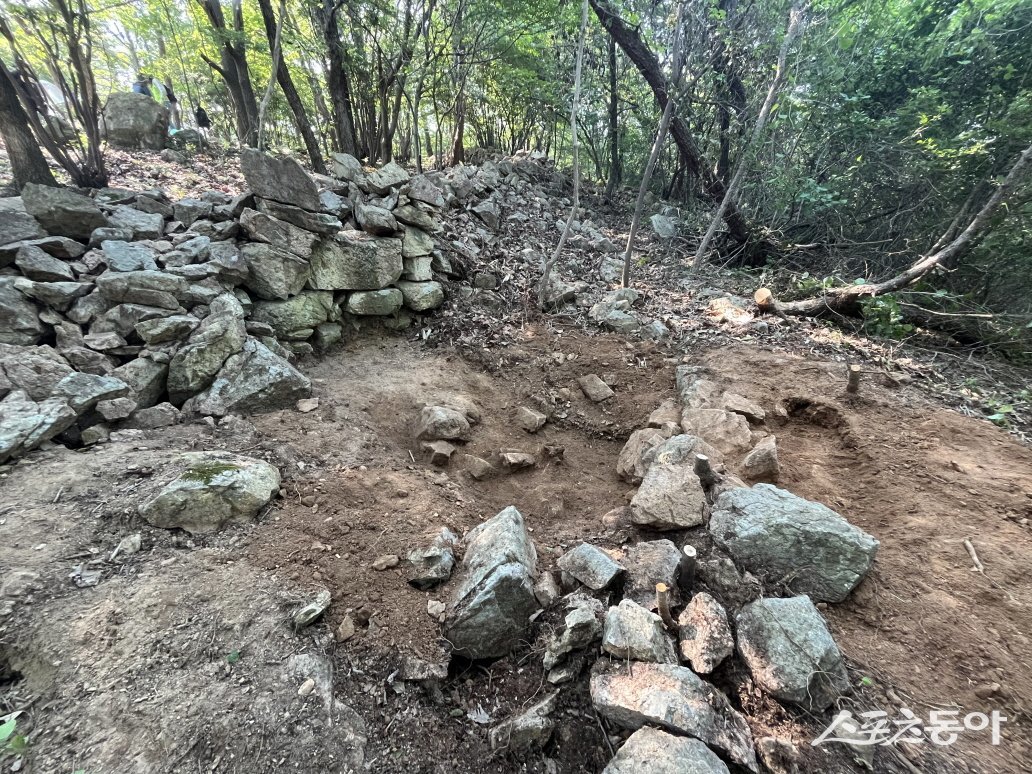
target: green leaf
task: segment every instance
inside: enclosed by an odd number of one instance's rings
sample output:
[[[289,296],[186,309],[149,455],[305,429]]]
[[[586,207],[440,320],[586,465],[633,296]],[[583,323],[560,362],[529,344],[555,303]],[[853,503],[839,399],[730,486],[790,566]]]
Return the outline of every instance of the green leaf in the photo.
[[[0,718],[0,744],[2,744],[12,737],[16,728],[18,715],[23,714],[19,711],[7,715]]]
[[[241,654],[239,650],[234,650],[227,654],[226,659],[229,664],[234,664],[238,662],[241,658]]]

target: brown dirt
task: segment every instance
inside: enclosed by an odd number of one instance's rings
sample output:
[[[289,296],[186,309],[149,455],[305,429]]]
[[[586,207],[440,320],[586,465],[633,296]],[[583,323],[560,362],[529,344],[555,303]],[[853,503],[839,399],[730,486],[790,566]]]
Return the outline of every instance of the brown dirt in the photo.
[[[209,427],[201,422],[83,451],[45,450],[3,470],[0,515],[0,569],[37,572],[29,594],[10,598],[14,612],[0,619],[0,710],[25,709],[32,748],[25,771],[147,772],[355,770],[363,721],[365,770],[379,772],[599,772],[611,754],[582,684],[564,689],[558,734],[545,752],[520,758],[490,751],[485,730],[466,715],[481,708],[495,723],[545,694],[537,637],[555,623],[547,614],[537,621],[526,646],[492,665],[454,665],[449,681],[426,690],[397,676],[411,656],[433,663],[442,653],[437,624],[425,613],[428,599],[446,599],[449,586],[425,593],[408,586],[402,566],[377,573],[370,565],[381,554],[404,555],[441,523],[462,532],[511,503],[526,515],[545,568],[577,540],[607,541],[599,517],[626,500],[629,489],[614,476],[620,444],[673,389],[674,356],[621,338],[525,326],[513,344],[465,358],[395,338],[359,336],[325,360],[306,364],[321,405],[313,413],[281,412]],[[1003,710],[1009,719],[999,748],[970,732],[951,748],[912,753],[920,771],[1020,772],[1032,746],[1025,709],[1032,694],[1032,670],[1027,666],[1028,529],[1015,520],[1030,516],[1032,453],[990,425],[935,407],[913,387],[886,386],[869,376],[859,401],[842,399],[840,365],[741,348],[712,350],[702,360],[718,379],[773,411],[784,405],[789,415],[767,422],[779,439],[785,488],[834,508],[882,541],[874,572],[850,600],[825,612],[856,673],[874,680],[842,706],[894,712],[893,696],[924,717],[932,706]],[[149,528],[133,508],[161,483],[162,468],[175,451],[224,447],[273,460],[283,468],[285,496],[255,523],[196,538]],[[410,423],[421,404],[471,398],[483,414],[464,452],[485,456],[500,448],[564,447],[564,455],[529,471],[477,482],[465,474],[460,460],[442,472],[431,467],[411,440]],[[805,771],[853,771],[847,759],[807,745],[821,725],[753,694],[742,674],[719,676],[752,716],[756,732],[772,729],[800,744]],[[336,702],[298,696],[297,655],[328,656]],[[109,554],[122,536],[142,532],[141,553],[97,565],[104,575],[96,587],[78,589],[67,577],[76,564]],[[296,634],[287,623],[289,611],[324,586],[334,595],[327,620]],[[590,404],[574,386],[575,376],[595,372],[613,381],[618,396],[602,405]],[[331,633],[349,609],[372,612],[369,625],[346,643],[335,643]],[[515,410],[524,403],[548,411],[553,421],[532,436],[514,424]],[[960,540],[971,537],[987,570],[975,575]],[[878,752],[878,771],[903,771],[898,758]],[[974,690],[995,681],[1001,693],[984,700]]]

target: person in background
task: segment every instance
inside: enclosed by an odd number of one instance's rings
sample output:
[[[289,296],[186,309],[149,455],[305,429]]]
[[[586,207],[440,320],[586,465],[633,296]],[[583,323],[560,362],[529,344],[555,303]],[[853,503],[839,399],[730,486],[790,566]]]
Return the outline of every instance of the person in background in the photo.
[[[169,105],[173,127],[177,130],[182,129],[182,122],[180,110],[177,98],[172,86],[167,80],[163,84],[167,100]]]
[[[202,140],[206,145],[208,141],[209,131],[212,126],[211,120],[202,105],[197,105],[195,109],[195,118]]]
[[[169,84],[159,79],[153,79],[154,92],[157,96],[156,101],[163,105],[168,109],[170,117],[170,126],[174,131],[178,131],[180,127],[177,107],[174,103],[175,97],[174,92]]]
[[[138,73],[135,81],[132,86],[132,91],[135,93],[141,94],[153,97],[151,92],[152,78],[142,73]]]

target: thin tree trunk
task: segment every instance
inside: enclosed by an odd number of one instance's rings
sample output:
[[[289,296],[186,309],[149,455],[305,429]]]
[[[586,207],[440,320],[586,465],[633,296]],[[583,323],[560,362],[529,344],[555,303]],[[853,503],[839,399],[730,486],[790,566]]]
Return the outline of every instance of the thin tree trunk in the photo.
[[[633,246],[643,213],[645,197],[662,148],[666,139],[668,129],[675,112],[675,100],[671,98],[666,102],[649,158],[641,180],[625,249],[622,277],[622,287],[630,287],[630,274]],[[672,84],[676,87],[680,80],[682,67],[681,50],[682,33],[681,29],[684,9],[683,1],[679,3],[674,31]]]
[[[10,161],[15,185],[19,190],[28,182],[51,186],[58,185],[43,154],[30,129],[28,117],[19,101],[6,67],[0,64],[0,135],[3,139]]]
[[[326,168],[319,145],[303,103],[293,81],[281,51],[276,68],[276,78],[283,92],[305,146],[314,171],[321,174],[326,174]],[[270,0],[258,0],[268,40],[271,46],[275,48],[277,35],[282,35],[281,28],[285,22],[284,3],[281,1],[280,19],[277,25]]]
[[[665,109],[669,96],[669,85],[662,73],[656,56],[642,39],[637,29],[629,27],[620,17],[607,0],[588,0],[601,24],[614,39],[649,84],[661,108]],[[670,132],[686,164],[688,172],[702,180],[702,190],[709,199],[718,202],[723,199],[726,189],[702,154],[687,124],[679,117],[675,116],[671,121]],[[733,201],[725,210],[724,216],[730,235],[736,242],[747,243],[753,234],[752,228]]]
[[[749,156],[759,145],[774,103],[785,81],[788,53],[795,40],[801,35],[805,24],[805,11],[797,4],[790,9],[788,27],[779,52],[775,74],[754,126],[749,142],[742,151],[740,160],[717,210],[712,219],[707,231],[697,249],[693,262],[694,269],[700,267],[728,207],[732,205],[733,200],[749,166]]]
[[[328,66],[326,75],[330,106],[333,114],[334,128],[337,150],[356,156],[359,155],[353,110],[350,84],[341,47],[341,37],[337,14],[337,5],[331,0],[322,0],[315,7],[315,17],[320,28],[326,49]]]
[[[847,314],[857,314],[862,299],[876,297],[901,290],[915,283],[938,266],[961,257],[974,248],[991,229],[993,217],[1019,186],[1032,168],[1032,145],[1029,145],[1015,160],[1004,180],[960,234],[948,244],[921,257],[903,272],[883,282],[834,288],[817,298],[777,304],[778,309],[785,314],[802,315],[818,315],[826,313]]]
[[[279,21],[275,28],[272,39],[272,47],[271,74],[264,94],[259,107],[258,116],[257,149],[265,151],[265,118],[277,80],[274,74],[279,68],[282,62],[282,31],[285,18],[285,0],[280,0],[280,16]]]
[[[610,161],[609,175],[605,192],[605,196],[608,200],[613,196],[622,176],[619,143],[619,97],[618,93],[617,48],[615,40],[610,35],[608,46],[609,92],[608,118]]]
[[[574,91],[570,119],[573,165],[573,199],[570,213],[560,239],[553,254],[545,263],[538,295],[539,308],[544,309],[553,267],[558,259],[572,229],[572,224],[577,215],[579,207],[580,180],[579,161],[579,146],[577,122],[580,99],[582,66],[588,14],[588,0],[583,0],[580,32],[576,59]]]

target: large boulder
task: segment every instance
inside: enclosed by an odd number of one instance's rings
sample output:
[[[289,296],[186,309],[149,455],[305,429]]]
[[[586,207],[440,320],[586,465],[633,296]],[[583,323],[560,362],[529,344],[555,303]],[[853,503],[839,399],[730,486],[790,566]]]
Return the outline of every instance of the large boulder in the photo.
[[[38,403],[31,400],[22,390],[14,390],[0,401],[0,464],[33,449],[72,426],[77,418],[76,412],[61,398],[49,398]]]
[[[497,658],[508,654],[526,633],[530,617],[539,607],[533,590],[537,556],[522,515],[515,507],[510,506],[472,530],[466,537],[466,551],[462,566],[461,580],[448,606],[443,633],[457,653],[471,659]]]
[[[139,507],[140,514],[150,525],[168,529],[179,528],[195,534],[215,531],[229,521],[249,521],[268,503],[279,487],[280,479],[278,470],[267,462],[249,457],[217,452],[183,454],[185,469],[151,499]]]
[[[374,172],[367,175],[364,184],[373,194],[384,195],[390,193],[391,188],[400,186],[409,180],[409,173],[402,167],[392,160]]]
[[[6,197],[0,199],[0,245],[4,245],[25,240],[30,240],[45,237],[46,233],[37,221],[26,210],[21,197]],[[0,257],[0,266],[4,266],[4,261]]]
[[[243,414],[261,413],[290,407],[311,394],[311,381],[287,361],[274,353],[260,341],[249,337],[241,351],[229,357],[216,377],[210,388],[184,404],[185,411],[214,416],[223,416],[230,413]]]
[[[242,245],[239,252],[248,266],[248,277],[244,284],[247,289],[251,290],[260,298],[270,300],[285,300],[298,293],[303,289],[310,275],[310,267],[308,262],[294,254],[265,243],[255,242]]]
[[[696,739],[677,736],[651,727],[643,727],[630,736],[601,774],[698,774],[728,774],[728,767],[705,744]]]
[[[228,358],[241,350],[247,338],[245,328],[243,308],[232,293],[224,293],[212,302],[210,312],[170,361],[167,386],[170,401],[178,405],[209,386]]]
[[[636,663],[630,671],[622,663],[599,660],[593,670],[590,685],[590,693],[593,704],[598,713],[621,727],[636,730],[648,724],[685,736],[693,737],[720,751],[732,761],[752,771],[758,771],[751,732],[745,718],[731,706],[724,694],[698,677],[688,668],[671,664]]]
[[[857,586],[872,566],[879,544],[877,540],[822,504],[806,500],[769,484],[758,484],[752,488],[736,488],[723,492],[714,504],[709,527],[716,543],[729,552],[742,567],[774,583],[786,583],[795,591],[807,594],[819,601],[840,602]]]
[[[649,467],[638,491],[630,501],[631,521],[637,526],[660,530],[674,530],[694,527],[703,524],[706,498],[699,478],[689,463],[675,464],[656,463]]]
[[[285,250],[307,260],[312,254],[312,249],[318,239],[317,235],[288,222],[251,209],[245,209],[240,218],[240,224],[252,240],[267,243],[278,249]]]
[[[137,403],[138,407],[143,408],[157,404],[166,390],[166,385],[169,368],[168,363],[161,363],[142,356],[114,369],[110,374],[128,384]]]
[[[169,110],[149,96],[132,92],[117,92],[110,95],[104,107],[101,124],[102,134],[109,144],[116,147],[136,149],[163,150],[168,134]]]
[[[39,308],[15,287],[16,278],[0,276],[0,344],[27,345],[35,345],[41,340],[45,329],[39,318]]]
[[[20,272],[31,280],[43,282],[75,281],[75,276],[68,263],[50,255],[40,248],[32,245],[25,245],[16,252],[15,263]]]
[[[120,272],[108,271],[96,278],[96,286],[103,298],[116,303],[132,303],[174,310],[179,310],[179,300],[186,298],[189,292],[189,283],[183,278],[161,271],[143,270]]]
[[[257,196],[289,204],[314,212],[319,212],[322,208],[317,185],[296,160],[288,158],[279,158],[268,155],[252,148],[243,148],[240,155],[241,169],[249,188]]]
[[[22,198],[26,211],[31,215],[52,235],[64,236],[81,241],[88,241],[94,229],[110,226],[107,218],[92,199],[69,189],[28,183],[22,190]]]
[[[259,301],[254,304],[249,316],[250,320],[270,325],[277,337],[289,339],[307,338],[319,324],[335,319],[340,312],[334,303],[333,294],[325,291],[305,291],[285,301]],[[305,336],[300,334],[305,331],[310,331]]]
[[[375,290],[387,287],[399,279],[404,269],[400,239],[375,237],[360,231],[344,231],[316,243],[311,255],[312,274],[309,284],[315,290]]]
[[[258,199],[256,206],[259,211],[271,217],[284,221],[311,232],[322,234],[331,234],[341,230],[342,224],[338,217],[325,213],[314,213],[296,206],[267,199]]]
[[[755,601],[745,606],[736,617],[738,648],[757,685],[778,699],[796,704],[811,712],[823,711],[851,689],[841,654],[823,618],[808,596],[788,598],[768,598]]]

